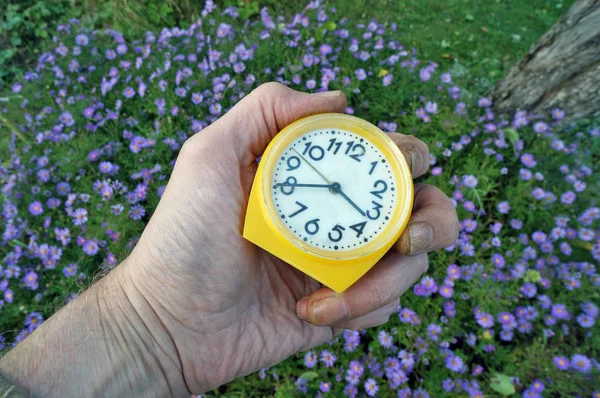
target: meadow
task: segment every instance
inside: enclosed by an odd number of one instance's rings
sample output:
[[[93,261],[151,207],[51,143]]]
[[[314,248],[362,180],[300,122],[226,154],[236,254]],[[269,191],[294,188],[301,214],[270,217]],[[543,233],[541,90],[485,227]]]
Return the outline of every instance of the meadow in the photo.
[[[375,123],[383,130],[416,135],[431,146],[431,172],[420,180],[441,187],[454,201],[461,224],[460,238],[450,248],[431,254],[429,272],[401,300],[401,305],[388,324],[372,330],[347,331],[323,346],[220,388],[205,396],[229,397],[348,396],[414,397],[467,396],[600,396],[600,330],[597,325],[600,301],[600,221],[598,170],[600,147],[600,129],[591,121],[567,125],[559,108],[546,115],[495,112],[485,92],[568,5],[556,2],[483,2],[451,0],[443,8],[438,1],[404,2],[359,0],[355,3],[311,1],[288,9],[275,2],[205,3],[194,22],[141,32],[94,27],[96,22],[74,19],[59,23],[28,70],[17,71],[0,96],[0,130],[5,138],[0,170],[3,199],[0,283],[0,348],[10,348],[35,330],[46,318],[126,257],[158,203],[181,145],[193,133],[199,134],[251,90],[264,82],[277,81],[302,91],[343,90],[349,98],[347,112]]]

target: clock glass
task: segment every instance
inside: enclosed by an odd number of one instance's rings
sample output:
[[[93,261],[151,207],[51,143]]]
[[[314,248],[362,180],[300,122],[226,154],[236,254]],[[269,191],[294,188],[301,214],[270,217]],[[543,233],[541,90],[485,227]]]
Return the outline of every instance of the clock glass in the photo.
[[[406,194],[405,176],[398,172],[398,161],[405,162],[399,150],[392,152],[388,149],[391,141],[386,137],[377,136],[347,128],[317,128],[301,131],[283,143],[271,161],[269,190],[268,195],[273,218],[287,233],[306,250],[337,253],[341,256],[350,252],[360,253],[362,249],[375,246],[376,242],[381,241],[398,220],[394,217],[400,205],[407,201],[402,195]]]

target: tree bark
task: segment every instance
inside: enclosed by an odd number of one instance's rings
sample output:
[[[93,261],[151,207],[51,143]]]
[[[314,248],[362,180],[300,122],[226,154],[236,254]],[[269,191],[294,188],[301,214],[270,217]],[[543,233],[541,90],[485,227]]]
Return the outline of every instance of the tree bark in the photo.
[[[510,69],[503,79],[492,90],[491,95],[496,111],[525,110],[547,116],[552,109],[559,108],[565,111],[565,120],[573,121],[600,116],[600,0],[578,0],[558,21],[554,26],[537,41],[520,61]]]

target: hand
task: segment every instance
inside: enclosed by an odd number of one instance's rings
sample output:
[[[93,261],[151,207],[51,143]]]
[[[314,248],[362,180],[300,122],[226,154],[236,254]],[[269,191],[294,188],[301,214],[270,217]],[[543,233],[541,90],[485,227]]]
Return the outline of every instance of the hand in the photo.
[[[233,379],[276,364],[294,353],[309,349],[328,340],[341,329],[359,329],[384,324],[399,305],[399,298],[427,269],[427,252],[452,244],[457,237],[458,223],[453,205],[442,192],[431,186],[417,186],[413,217],[396,246],[397,250],[391,251],[362,278],[344,293],[338,294],[242,238],[243,221],[249,193],[256,171],[256,161],[275,134],[292,121],[315,113],[342,112],[347,103],[340,91],[311,95],[297,92],[278,84],[271,83],[259,87],[214,124],[188,140],[182,149],[165,192],[138,244],[125,262],[68,307],[54,316],[9,354],[10,358],[0,364],[0,369],[33,392],[49,373],[62,375],[60,393],[88,391],[80,385],[103,377],[102,391],[117,391],[119,387],[154,393],[186,394],[207,391]],[[408,159],[415,177],[426,173],[429,160],[427,146],[416,138],[399,134],[390,134]],[[35,375],[9,370],[25,366],[27,356],[34,356],[39,365]],[[36,355],[40,347],[68,352],[53,356],[52,366]],[[62,340],[60,327],[71,329],[68,343]],[[82,319],[102,327],[95,335]],[[138,380],[150,380],[146,385]]]

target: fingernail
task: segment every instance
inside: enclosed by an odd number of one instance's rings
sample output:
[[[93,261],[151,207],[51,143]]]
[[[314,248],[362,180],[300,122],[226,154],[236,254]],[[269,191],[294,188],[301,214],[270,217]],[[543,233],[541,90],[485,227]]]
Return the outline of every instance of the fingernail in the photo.
[[[422,154],[420,152],[416,151],[409,151],[411,166],[411,171],[415,172],[416,170],[420,170],[423,158]]]
[[[308,298],[304,298],[299,301],[298,302],[296,306],[296,312],[298,317],[304,320],[307,320],[307,305],[309,300]]]
[[[319,92],[312,94],[313,96],[326,97],[336,97],[341,95],[341,91],[340,90],[337,90],[333,91],[327,91]]]
[[[408,254],[415,254],[424,251],[432,245],[434,237],[433,227],[429,223],[425,222],[416,222],[409,225],[409,249]]]
[[[349,314],[349,310],[346,304],[342,299],[335,297],[330,297],[318,301],[313,304],[313,312],[311,322],[318,325],[328,325],[341,320],[347,318]]]

